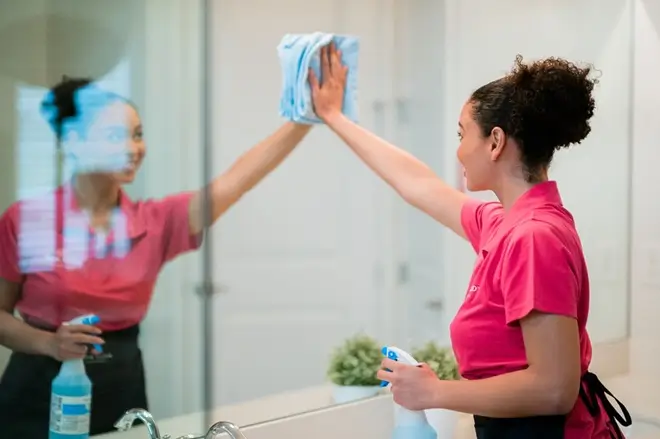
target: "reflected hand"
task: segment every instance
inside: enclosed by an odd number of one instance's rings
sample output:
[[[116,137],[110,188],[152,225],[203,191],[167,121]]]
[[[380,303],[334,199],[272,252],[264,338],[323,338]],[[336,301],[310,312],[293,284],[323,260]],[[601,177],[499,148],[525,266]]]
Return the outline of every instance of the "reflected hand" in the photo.
[[[381,365],[382,369],[377,374],[378,379],[390,382],[394,401],[398,404],[410,410],[423,410],[435,408],[436,395],[440,386],[441,381],[428,365],[424,364],[417,366],[408,365],[389,359],[384,359]]]
[[[48,355],[59,361],[84,358],[88,351],[87,345],[92,345],[97,344],[101,345],[105,342],[98,335],[102,334],[99,328],[89,325],[61,325],[51,337],[48,344]]]
[[[348,68],[341,63],[341,52],[336,49],[334,43],[330,43],[328,46],[324,46],[321,50],[320,56],[321,62],[321,76],[320,81],[311,68],[309,71],[309,81],[311,88],[314,111],[319,118],[325,121],[337,114],[341,114],[343,103]]]

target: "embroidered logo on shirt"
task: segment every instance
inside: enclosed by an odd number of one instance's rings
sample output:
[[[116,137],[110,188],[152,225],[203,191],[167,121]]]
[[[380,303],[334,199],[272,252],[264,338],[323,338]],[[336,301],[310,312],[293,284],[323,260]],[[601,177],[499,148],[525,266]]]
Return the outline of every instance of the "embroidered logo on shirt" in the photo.
[[[479,289],[479,286],[477,285],[472,285],[468,290],[467,294],[467,298],[469,298],[473,296]]]

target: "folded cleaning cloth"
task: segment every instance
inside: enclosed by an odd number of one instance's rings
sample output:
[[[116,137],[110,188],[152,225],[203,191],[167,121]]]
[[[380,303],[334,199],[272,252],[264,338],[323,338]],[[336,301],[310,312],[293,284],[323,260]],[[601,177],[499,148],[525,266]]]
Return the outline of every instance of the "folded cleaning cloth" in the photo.
[[[320,49],[333,41],[342,55],[342,63],[348,67],[347,81],[342,112],[350,119],[357,123],[358,110],[357,99],[357,84],[359,41],[354,37],[317,32],[309,34],[288,34],[284,36],[277,48],[283,76],[282,92],[280,102],[280,115],[291,121],[308,124],[317,124],[323,122],[314,114],[311,96],[311,89],[308,82],[308,73],[310,66],[320,79]]]

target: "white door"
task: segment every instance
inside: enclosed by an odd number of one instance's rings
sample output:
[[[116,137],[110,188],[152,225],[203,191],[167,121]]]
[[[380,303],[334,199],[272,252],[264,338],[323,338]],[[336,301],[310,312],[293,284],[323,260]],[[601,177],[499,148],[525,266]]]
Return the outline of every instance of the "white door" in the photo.
[[[320,384],[325,381],[325,373],[331,348],[359,330],[375,335],[382,327],[383,287],[375,282],[386,257],[380,249],[382,245],[379,202],[384,186],[326,127],[317,127],[284,164],[233,208],[213,230],[214,280],[226,290],[215,299],[215,404],[224,404],[247,400],[273,393]],[[262,139],[283,122],[277,115],[281,76],[276,47],[284,33],[321,31],[356,34],[361,38],[360,97],[362,124],[373,129],[376,118],[374,101],[387,95],[388,73],[380,67],[387,60],[378,44],[382,30],[382,2],[374,0],[356,2],[292,0],[222,0],[213,3],[214,30],[213,95],[215,171],[225,169],[251,145]]]
[[[446,131],[444,124],[445,102],[444,53],[444,3],[432,0],[408,0],[404,2],[396,2],[394,47],[395,51],[392,68],[395,72],[396,132],[397,143],[430,166],[438,174],[444,178],[443,168],[446,162],[447,148],[454,148],[454,144],[445,143]],[[399,337],[402,345],[408,348],[430,341],[448,342],[448,323],[452,317],[443,288],[445,273],[443,261],[443,246],[446,240],[444,227],[427,215],[401,202],[397,208],[398,252],[398,271],[399,293],[405,314],[405,325]]]

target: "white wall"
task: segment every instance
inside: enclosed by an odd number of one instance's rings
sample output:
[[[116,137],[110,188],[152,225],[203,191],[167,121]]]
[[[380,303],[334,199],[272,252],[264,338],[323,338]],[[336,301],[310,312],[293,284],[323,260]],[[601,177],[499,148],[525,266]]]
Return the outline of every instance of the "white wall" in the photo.
[[[632,374],[651,377],[650,382],[657,382],[658,361],[660,361],[660,342],[657,337],[660,332],[660,321],[657,314],[660,309],[660,226],[660,204],[657,187],[658,167],[660,160],[660,125],[657,118],[660,112],[660,3],[654,0],[636,0],[635,8],[634,132],[633,167],[633,231],[631,329],[632,336],[630,366]]]

